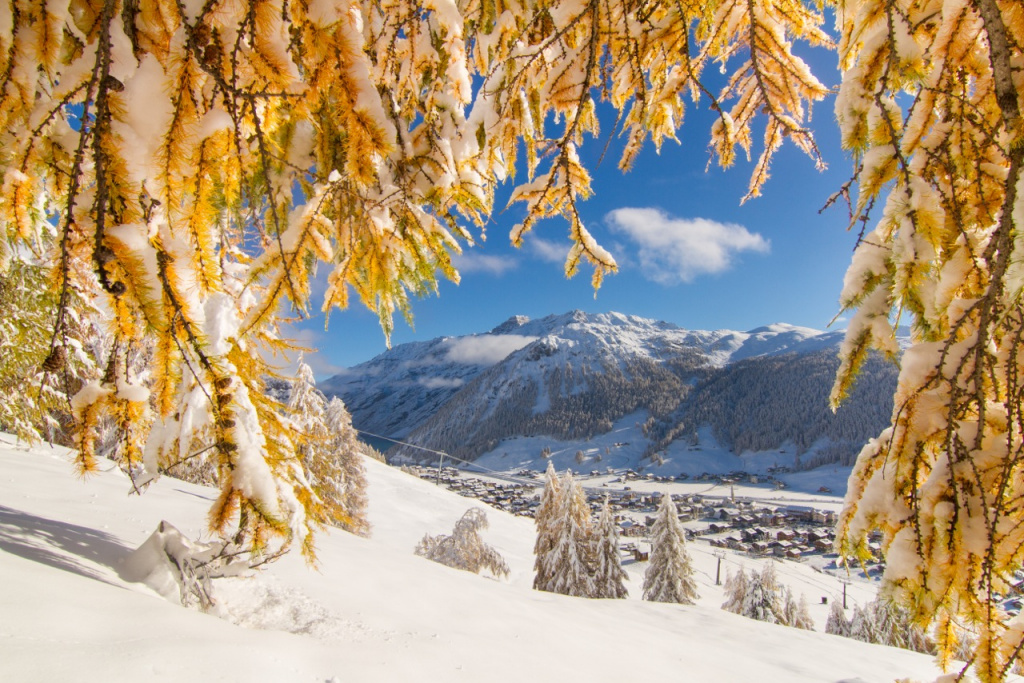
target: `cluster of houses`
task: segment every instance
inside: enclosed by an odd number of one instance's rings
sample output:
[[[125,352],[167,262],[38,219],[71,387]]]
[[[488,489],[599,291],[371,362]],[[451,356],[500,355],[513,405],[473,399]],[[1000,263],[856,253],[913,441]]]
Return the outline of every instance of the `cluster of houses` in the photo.
[[[730,505],[704,504],[702,518],[711,520],[704,534],[713,537],[708,539],[712,546],[726,548],[758,555],[773,555],[797,560],[808,553],[831,553],[835,540],[834,529],[837,519],[836,512],[804,506],[793,505],[774,508],[743,501]]]
[[[800,529],[796,528],[784,528],[776,529],[757,526],[737,530],[723,536],[710,539],[711,546],[722,547],[757,555],[771,555],[793,559],[799,559],[808,553],[825,553],[832,552],[835,539],[834,532],[829,529],[819,528]]]
[[[786,484],[773,475],[788,473],[791,468],[780,466],[778,467],[769,467],[767,475],[752,474],[745,471],[735,471],[724,474],[704,472],[692,477],[684,473],[673,476],[656,475],[649,473],[643,474],[630,469],[625,471],[615,482],[626,482],[643,480],[661,482],[684,481],[705,482],[721,484],[746,483],[754,484],[765,483],[771,484],[776,488],[785,488]],[[600,473],[591,471],[592,476]]]
[[[492,506],[517,515],[533,517],[537,504],[535,486],[516,483],[503,483],[483,480],[476,478],[463,476],[459,469],[448,467],[440,468],[415,465],[404,465],[402,469],[423,479],[437,483],[463,496],[477,499]]]
[[[772,555],[797,560],[807,554],[832,552],[835,538],[833,528],[837,520],[835,512],[797,505],[770,507],[750,501],[708,497],[701,494],[672,494],[680,520],[684,522],[707,522],[687,531],[691,537],[703,537],[713,546],[759,555]],[[538,484],[508,483],[484,480],[466,475],[454,467],[441,468],[407,465],[404,470],[455,492],[517,515],[533,517],[540,500]],[[663,493],[634,491],[625,489],[585,489],[590,509],[596,513],[607,498],[619,524],[621,535],[628,537],[646,536],[654,520],[653,514],[661,501]]]

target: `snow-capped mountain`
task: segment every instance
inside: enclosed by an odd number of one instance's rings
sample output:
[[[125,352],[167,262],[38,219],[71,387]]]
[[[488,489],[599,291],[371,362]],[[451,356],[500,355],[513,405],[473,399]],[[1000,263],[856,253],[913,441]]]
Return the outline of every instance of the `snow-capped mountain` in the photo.
[[[830,422],[826,399],[842,332],[826,332],[779,323],[744,332],[688,330],[669,323],[616,313],[592,314],[577,311],[532,320],[517,315],[487,333],[401,345],[319,385],[326,394],[340,396],[347,404],[358,429],[382,435],[405,438],[421,446],[444,451],[464,460],[475,460],[511,438],[547,436],[564,448],[606,433],[628,416],[636,426],[631,442],[645,442],[636,458],[650,457],[673,446],[693,446],[701,428],[707,426],[723,446],[774,448],[790,442],[798,454],[816,443],[834,449],[833,460],[848,457],[866,439],[877,434],[888,418],[896,369],[879,364],[870,367],[842,417]],[[732,396],[726,404],[716,400],[716,395]],[[414,459],[413,451],[399,452]],[[732,428],[744,424],[742,434]]]

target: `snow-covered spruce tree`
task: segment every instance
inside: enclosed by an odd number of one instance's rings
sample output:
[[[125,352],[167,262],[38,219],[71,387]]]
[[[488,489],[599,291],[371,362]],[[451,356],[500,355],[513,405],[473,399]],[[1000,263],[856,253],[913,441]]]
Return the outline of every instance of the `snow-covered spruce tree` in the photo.
[[[743,607],[750,584],[750,576],[746,573],[745,568],[741,566],[737,572],[728,574],[723,589],[725,600],[722,605],[722,609],[737,614],[742,614]]]
[[[561,512],[561,483],[552,463],[549,459],[545,477],[545,485],[542,491],[540,502],[535,513],[535,526],[537,531],[534,549],[535,562],[534,567],[535,574],[533,588],[537,590],[551,591],[553,583],[549,567],[549,557],[553,550],[558,536],[558,528],[563,516]]]
[[[739,614],[757,620],[772,623],[784,623],[783,604],[774,564],[774,561],[768,561],[763,567],[761,572],[751,574]]]
[[[675,503],[667,492],[662,498],[651,532],[652,538],[652,548],[648,566],[644,574],[643,599],[651,601],[693,604],[699,596],[693,574],[692,561],[686,547],[685,532],[678,519],[678,513]]]
[[[951,632],[960,621],[979,633],[970,666],[982,683],[1002,680],[1021,654],[1024,630],[999,609],[998,600],[1011,574],[1024,564],[1024,526],[1019,524],[1019,504],[1024,494],[1024,306],[1024,120],[1024,13],[1016,0],[886,3],[877,0],[836,2],[842,82],[835,106],[844,146],[855,154],[857,193],[852,220],[864,230],[840,295],[844,309],[853,309],[832,399],[837,402],[847,393],[856,371],[872,346],[895,358],[899,354],[892,326],[909,323],[913,341],[903,354],[891,425],[860,452],[839,525],[839,545],[847,554],[866,554],[866,537],[872,528],[882,529],[886,566],[884,580],[894,600],[910,607],[913,622],[935,621],[942,665],[947,665],[956,639]]]
[[[812,618],[811,618],[805,594],[801,594],[799,601],[797,603],[795,613],[789,620],[788,625],[795,628],[806,630],[814,630],[814,623]],[[787,586],[787,598],[791,598],[792,595]]]
[[[336,397],[329,401],[316,387],[312,368],[300,359],[292,385],[287,407],[295,428],[294,439],[311,487],[321,504],[322,523],[340,527],[358,535],[369,536],[370,527],[366,513],[368,503],[366,493],[367,484],[356,433],[351,423],[351,418],[342,401]]]
[[[810,616],[807,605],[805,596],[802,594],[798,602],[789,586],[784,586],[782,589],[782,603],[781,612],[779,616],[779,623],[788,626],[805,630],[814,630],[813,625],[813,621]]]
[[[594,563],[593,572],[593,593],[591,597],[598,598],[625,598],[629,594],[624,584],[628,577],[622,568],[619,547],[619,530],[615,522],[607,496],[606,496],[596,525],[592,535],[593,549],[592,554]]]
[[[481,530],[488,528],[486,513],[480,508],[471,508],[456,522],[452,534],[436,536],[425,535],[414,550],[415,554],[456,569],[478,573],[487,568],[496,578],[509,575],[509,569],[505,561],[495,549],[483,541],[480,535]]]
[[[826,623],[825,632],[829,634],[850,637],[850,621],[846,618],[845,611],[839,601],[833,600]]]
[[[307,470],[311,470],[313,462],[322,460],[327,449],[328,433],[326,422],[326,398],[316,387],[312,368],[300,358],[288,397],[287,410],[295,428],[294,440],[297,452]]]
[[[932,654],[936,653],[936,644],[928,636],[925,630],[912,620],[910,611],[885,597],[881,596],[866,605],[856,607],[846,635],[852,638],[866,642],[877,643]]]
[[[331,473],[324,476],[323,481],[334,482],[327,495],[332,496],[331,508],[337,510],[331,522],[352,533],[366,537],[371,534],[371,525],[368,519],[368,485],[363,459],[363,445],[359,442],[348,411],[339,397],[332,397],[325,410],[325,420],[328,436],[326,461],[331,462]],[[311,472],[316,477],[315,467]],[[314,481],[315,491],[318,484]]]
[[[684,97],[705,98],[716,115],[710,140],[721,165],[731,165],[738,145],[748,152],[762,111],[765,143],[752,174],[748,195],[758,195],[784,137],[817,160],[817,150],[805,122],[808,104],[827,92],[792,51],[793,39],[826,45],[821,12],[796,0],[704,4],[575,2],[527,3],[372,1],[346,3],[263,0],[231,3],[160,0],[11,0],[0,5],[0,272],[29,257],[49,266],[52,331],[47,357],[60,352],[74,323],[76,293],[95,293],[111,316],[112,350],[152,340],[154,350],[144,386],[118,363],[98,362],[114,371],[75,392],[73,407],[81,472],[93,470],[97,423],[112,413],[140,418],[135,447],[151,477],[206,447],[221,491],[209,514],[211,528],[266,556],[297,543],[312,556],[312,526],[323,516],[300,461],[288,419],[262,391],[271,353],[282,350],[281,321],[310,310],[310,280],[318,261],[329,267],[322,309],[348,306],[352,294],[378,314],[387,335],[396,312],[409,315],[410,296],[436,291],[438,276],[459,280],[451,258],[475,238],[467,226],[486,224],[497,186],[523,161],[511,201],[524,203],[526,217],[510,233],[516,245],[541,217],[563,216],[573,244],[564,266],[570,276],[589,261],[595,285],[617,265],[594,240],[579,216],[579,202],[592,192],[578,149],[598,128],[596,98],[617,111],[625,143],[619,166],[629,168],[648,136],[659,149],[684,120]],[[702,80],[706,65],[717,62],[731,67],[716,94]]]
[[[559,487],[560,498],[557,509],[560,516],[553,522],[554,531],[553,544],[544,561],[545,565],[544,571],[549,580],[548,591],[578,597],[591,597],[594,593],[594,583],[591,574],[591,531],[590,514],[585,495],[580,485],[569,470],[561,480]]]
[[[854,613],[850,621],[849,637],[856,640],[869,643],[879,643],[883,642],[883,637],[879,630],[879,626],[876,620],[876,614],[874,609],[870,605],[866,606],[857,605],[854,609]]]

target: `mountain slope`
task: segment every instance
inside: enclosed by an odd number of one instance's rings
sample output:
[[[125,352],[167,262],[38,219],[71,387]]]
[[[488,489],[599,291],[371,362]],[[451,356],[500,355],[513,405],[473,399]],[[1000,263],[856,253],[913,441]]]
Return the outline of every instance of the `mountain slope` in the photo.
[[[481,374],[527,346],[533,346],[527,355],[534,360],[562,352],[546,366],[573,362],[602,371],[605,365],[636,358],[660,362],[691,353],[699,354],[703,363],[720,366],[731,360],[807,348],[838,341],[837,333],[826,333],[785,325],[774,325],[745,333],[726,330],[709,332],[685,330],[674,325],[616,313],[592,315],[577,311],[533,320],[517,315],[486,333],[403,344],[317,384],[319,389],[329,396],[342,397],[359,429],[387,436],[404,437],[436,413],[439,408]]]
[[[401,346],[320,385],[326,393],[339,393],[351,409],[357,429],[399,437],[470,462],[497,449],[502,442],[521,437],[550,437],[553,449],[583,449],[588,440],[606,432],[629,415],[644,428],[628,437],[632,443],[645,442],[638,454],[646,458],[675,447],[696,445],[699,430],[709,426],[718,443],[738,454],[747,450],[772,450],[788,444],[800,455],[809,449],[816,450],[805,462],[845,462],[887,424],[897,369],[876,360],[868,366],[853,397],[834,416],[826,403],[842,332],[826,333],[778,323],[746,332],[686,330],[670,324],[614,313],[591,315],[577,311],[532,321],[518,316],[486,334]],[[432,453],[399,447],[390,454],[401,459],[434,458]]]
[[[214,490],[162,478],[143,497],[125,496],[129,484],[117,470],[102,472],[83,482],[72,475],[65,450],[47,448],[28,452],[0,445],[0,574],[11,589],[0,593],[0,679],[14,681],[68,680],[109,683],[180,680],[321,683],[325,681],[534,681],[659,679],[676,672],[687,680],[755,680],[769,683],[854,680],[883,681],[905,676],[932,681],[938,672],[928,656],[754,621],[720,611],[721,588],[714,585],[715,556],[692,545],[702,599],[697,606],[660,605],[636,600],[641,579],[630,564],[632,600],[584,600],[529,590],[532,532],[529,522],[488,510],[491,527],[484,536],[508,558],[514,572],[511,582],[499,582],[439,566],[412,555],[412,540],[424,531],[444,533],[471,502],[374,462],[367,461],[374,538],[362,539],[340,532],[325,533],[319,542],[321,565],[315,572],[291,555],[252,577],[217,581],[222,619],[170,604],[142,585],[124,581],[117,572],[121,560],[165,518],[195,538],[206,528],[205,517]],[[780,578],[799,594],[842,594],[838,580],[793,563],[780,563]],[[873,596],[874,586],[856,581],[848,589],[859,603]],[[746,561],[729,553],[725,561],[732,569]]]
[[[829,394],[839,363],[834,347],[827,346],[821,350],[744,359],[707,374],[670,415],[652,421],[648,426],[648,437],[652,439],[651,451],[667,448],[674,439],[685,436],[688,441],[696,442],[700,427],[709,427],[715,439],[737,453],[777,449],[784,444],[792,444],[798,457],[821,440],[828,440],[811,458],[797,464],[797,468],[835,462],[848,466],[864,442],[887,426],[891,415],[896,381],[896,367],[877,356],[871,356],[864,366],[850,397],[833,413],[829,405]]]
[[[464,385],[496,362],[535,339],[527,330],[519,330],[514,318],[489,333],[464,337],[445,337],[428,341],[403,344],[318,384],[318,388],[328,396],[338,396],[342,398],[360,429],[388,436],[402,437],[418,424],[427,419]]]

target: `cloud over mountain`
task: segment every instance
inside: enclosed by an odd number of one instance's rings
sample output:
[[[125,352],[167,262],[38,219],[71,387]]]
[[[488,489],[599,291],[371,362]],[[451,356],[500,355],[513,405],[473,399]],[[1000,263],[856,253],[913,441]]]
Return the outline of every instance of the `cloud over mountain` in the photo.
[[[608,212],[606,218],[611,230],[626,237],[637,249],[636,257],[647,279],[666,285],[692,282],[697,276],[722,272],[732,267],[736,255],[742,252],[769,253],[771,243],[759,234],[750,232],[743,226],[700,218],[675,218],[656,208],[635,208],[625,207]]]
[[[452,362],[475,365],[489,365],[499,362],[515,351],[534,341],[537,337],[518,335],[483,335],[455,338],[448,341],[446,360]]]

